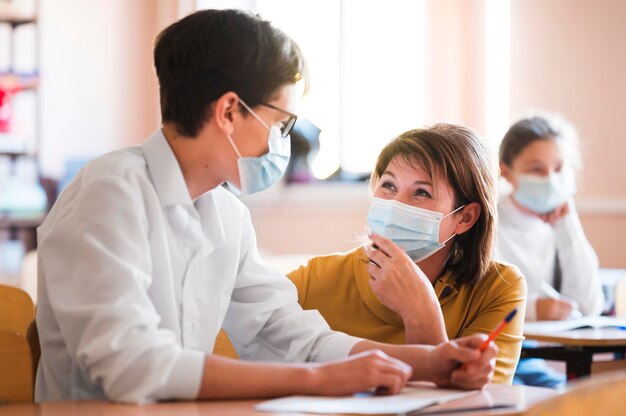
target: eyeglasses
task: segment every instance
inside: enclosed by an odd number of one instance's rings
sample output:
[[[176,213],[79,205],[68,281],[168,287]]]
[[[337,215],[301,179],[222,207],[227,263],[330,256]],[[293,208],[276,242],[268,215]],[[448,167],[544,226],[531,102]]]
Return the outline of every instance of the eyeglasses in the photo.
[[[290,117],[286,121],[282,122],[280,130],[281,132],[281,136],[284,138],[288,136],[292,130],[297,120],[297,115],[294,114],[270,104],[264,103],[259,104],[288,115]]]
[[[289,134],[293,128],[295,124],[298,116],[294,114],[273,105],[265,103],[259,104],[286,114],[290,116],[287,121],[281,122],[280,133],[281,131],[281,137],[286,138]],[[248,111],[261,123],[269,130],[269,127],[240,97],[239,101],[244,107]]]

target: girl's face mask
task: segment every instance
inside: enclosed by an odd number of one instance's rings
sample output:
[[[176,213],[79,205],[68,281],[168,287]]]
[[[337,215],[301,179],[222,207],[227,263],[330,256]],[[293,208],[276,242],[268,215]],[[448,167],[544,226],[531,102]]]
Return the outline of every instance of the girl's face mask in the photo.
[[[521,205],[538,214],[547,214],[563,204],[576,193],[576,187],[573,175],[569,170],[562,170],[562,171],[544,176],[521,174],[517,176],[517,186],[513,193],[515,200]]]

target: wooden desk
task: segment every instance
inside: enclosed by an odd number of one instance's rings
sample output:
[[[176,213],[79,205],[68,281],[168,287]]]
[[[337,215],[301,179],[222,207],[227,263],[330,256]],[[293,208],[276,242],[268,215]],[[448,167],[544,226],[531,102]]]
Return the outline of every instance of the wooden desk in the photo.
[[[232,401],[175,402],[138,406],[114,404],[100,401],[62,402],[38,404],[27,404],[0,406],[0,416],[72,416],[77,415],[112,416],[192,416],[209,415],[242,416],[248,415],[263,416],[278,415],[273,413],[254,412],[253,407],[260,400],[234,400]],[[519,415],[531,405],[557,395],[556,391],[539,387],[519,386],[487,385],[480,394],[432,407],[415,414],[442,414],[440,411],[469,407],[484,406],[498,404],[517,404],[517,408],[502,409],[489,411],[464,412],[463,415]]]
[[[579,377],[589,375],[593,372],[626,368],[626,361],[623,357],[626,350],[626,330],[610,328],[602,329],[581,329],[555,333],[554,334],[536,333],[525,331],[524,335],[526,339],[540,341],[549,344],[531,348],[522,348],[521,358],[541,358],[550,360],[565,361],[568,381]],[[594,353],[616,353],[618,359],[606,362],[593,362]]]

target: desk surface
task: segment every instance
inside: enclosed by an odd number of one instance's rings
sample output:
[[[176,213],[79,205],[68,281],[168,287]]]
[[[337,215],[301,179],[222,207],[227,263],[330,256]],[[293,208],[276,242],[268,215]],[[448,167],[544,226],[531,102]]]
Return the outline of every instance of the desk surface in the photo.
[[[175,402],[138,406],[114,404],[100,401],[62,402],[38,404],[23,404],[0,406],[0,416],[57,416],[80,415],[116,416],[164,416],[168,415],[185,416],[213,415],[240,416],[251,415],[264,416],[278,415],[273,413],[267,413],[255,412],[253,408],[260,400],[235,400],[231,401]],[[438,416],[440,411],[471,407],[491,406],[501,404],[516,404],[518,408],[501,409],[489,411],[463,412],[464,415],[515,415],[520,414],[532,405],[556,395],[554,390],[536,387],[520,386],[488,385],[478,394],[433,407],[424,410],[425,414],[437,411]]]
[[[535,333],[524,330],[524,335],[526,339],[577,346],[599,347],[622,346],[626,346],[626,330],[613,328],[591,329],[587,328],[585,329],[571,330],[549,334],[543,333]]]

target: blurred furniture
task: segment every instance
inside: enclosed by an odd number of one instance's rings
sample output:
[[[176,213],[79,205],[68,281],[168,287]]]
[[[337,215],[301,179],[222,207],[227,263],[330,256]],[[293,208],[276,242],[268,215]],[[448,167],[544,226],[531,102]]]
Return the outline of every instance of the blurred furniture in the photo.
[[[311,169],[311,165],[315,157],[319,151],[320,143],[319,138],[321,129],[306,118],[299,118],[296,123],[290,135],[291,139],[291,156],[285,172],[286,183],[307,183],[317,181]]]
[[[615,316],[619,318],[626,318],[626,270],[622,269],[610,269],[614,271],[615,275],[614,280],[615,278],[614,292],[614,304]]]
[[[5,67],[0,68],[0,159],[9,161],[8,172],[1,168],[0,177],[0,232],[5,231],[11,240],[21,240],[27,251],[36,248],[36,228],[42,221],[46,208],[46,190],[46,180],[40,177],[38,156],[40,145],[39,51],[38,0],[2,0],[0,4],[0,26],[4,35],[2,41],[8,60]],[[34,35],[19,38],[20,31],[32,31]],[[32,63],[22,56],[33,55]],[[32,166],[24,170],[20,168],[27,164]],[[19,43],[22,38],[27,43]],[[21,124],[14,123],[17,119]]]
[[[32,401],[33,395],[33,375],[30,350],[27,342],[25,338],[15,332],[6,330],[0,330],[0,404]],[[0,406],[0,412],[2,412],[2,407]]]
[[[599,268],[599,276],[602,283],[604,295],[605,295],[605,306],[603,315],[614,315],[618,317],[626,317],[626,282],[623,283],[620,289],[620,282],[626,278],[626,269],[606,268]],[[617,312],[618,304],[619,302],[620,313]]]
[[[595,373],[620,369],[626,369],[626,361],[623,357],[623,353],[626,352],[626,330],[617,328],[603,328],[599,329],[581,329],[552,333],[523,331],[527,340],[534,340],[549,343],[532,348],[522,347],[521,358],[542,358],[547,360],[564,361],[566,365],[566,372],[568,380],[572,380]],[[596,353],[614,353],[615,360],[594,362],[593,357]]]
[[[591,415],[614,416],[625,414],[622,402],[626,387],[626,372],[619,371],[580,381],[569,386],[566,392],[532,406],[524,415],[529,416],[586,416]]]
[[[101,401],[78,401],[50,402],[38,404],[17,404],[0,407],[0,415],[9,415],[13,416],[26,415],[89,415],[112,416],[166,416],[231,415],[241,416],[278,415],[278,413],[260,413],[254,410],[254,406],[264,400],[255,399],[251,400],[221,400],[164,402],[137,406],[132,406]],[[488,385],[476,394],[436,406],[430,407],[414,415],[427,414],[443,411],[453,414],[490,415],[522,415],[525,410],[540,402],[554,397],[557,393],[553,390],[544,388],[524,386]],[[476,412],[461,411],[461,409],[478,408]],[[491,411],[484,408],[492,406],[501,406]],[[502,406],[508,406],[503,410]]]
[[[29,294],[31,299],[36,306],[37,302],[37,250],[33,250],[26,253],[23,258],[19,282],[19,287]]]
[[[5,330],[19,334],[24,339],[26,339],[27,328],[34,319],[35,315],[34,305],[28,294],[20,288],[4,285],[0,285],[0,330]]]
[[[26,340],[29,346],[30,354],[31,356],[32,372],[33,390],[37,371],[37,369],[41,353],[40,343],[38,333],[37,325],[34,319],[29,326],[27,330]]]

